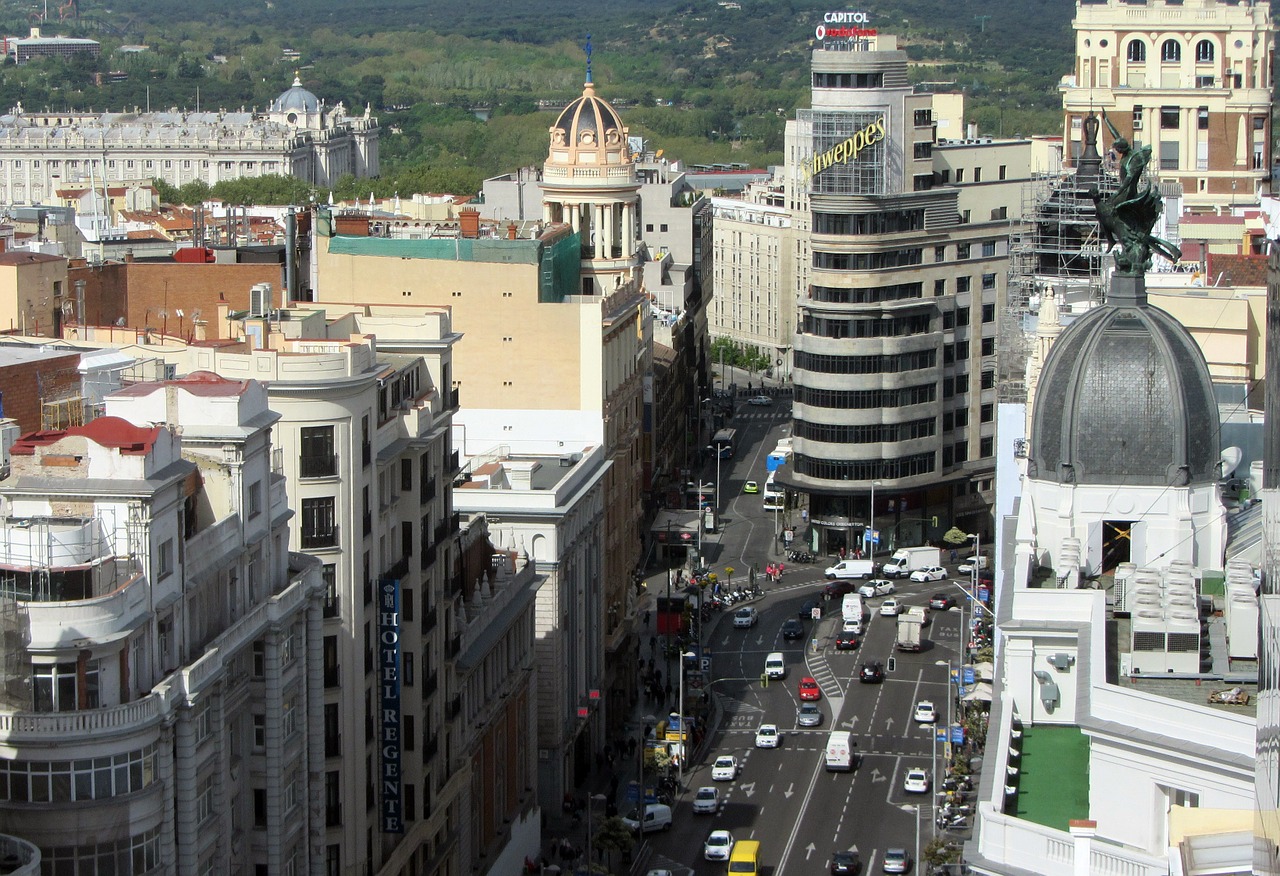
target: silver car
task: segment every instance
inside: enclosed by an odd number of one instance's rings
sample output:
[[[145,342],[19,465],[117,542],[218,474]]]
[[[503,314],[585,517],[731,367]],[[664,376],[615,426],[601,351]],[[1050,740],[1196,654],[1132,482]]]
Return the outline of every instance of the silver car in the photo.
[[[797,711],[796,718],[797,725],[803,727],[814,727],[820,725],[822,721],[822,713],[820,708],[815,703],[807,702],[802,704]]]

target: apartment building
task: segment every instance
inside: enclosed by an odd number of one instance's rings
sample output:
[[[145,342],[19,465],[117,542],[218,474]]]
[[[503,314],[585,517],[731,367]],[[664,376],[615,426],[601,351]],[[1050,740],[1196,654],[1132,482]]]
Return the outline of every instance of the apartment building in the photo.
[[[137,384],[106,399],[106,415],[70,429],[28,433],[11,448],[11,475],[0,484],[0,614],[6,633],[4,701],[0,719],[4,794],[0,807],[8,831],[40,847],[44,873],[305,873],[316,858],[322,787],[322,678],[320,654],[323,583],[318,562],[287,550],[290,512],[282,478],[271,469],[273,415],[262,383],[205,375],[175,381]]]
[[[1076,39],[1076,67],[1060,84],[1063,100],[1063,134],[1069,163],[1074,167],[1084,148],[1084,118],[1105,110],[1110,121],[1131,142],[1152,147],[1151,172],[1161,180],[1181,184],[1186,213],[1218,212],[1256,203],[1256,191],[1269,189],[1271,161],[1271,105],[1275,32],[1269,4],[1258,2],[1218,2],[1214,0],[1107,0],[1103,2],[1078,2],[1073,23]]]

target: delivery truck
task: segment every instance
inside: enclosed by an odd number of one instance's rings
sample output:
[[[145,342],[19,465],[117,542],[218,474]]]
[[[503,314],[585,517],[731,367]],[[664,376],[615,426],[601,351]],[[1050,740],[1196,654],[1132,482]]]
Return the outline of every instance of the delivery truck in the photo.
[[[825,752],[825,764],[827,771],[849,771],[853,769],[853,762],[851,733],[847,731],[832,731],[829,736]]]
[[[924,608],[920,606],[913,606],[908,608],[906,612],[899,614],[897,621],[897,635],[896,646],[898,650],[919,652],[922,648],[922,635],[926,617]]]
[[[864,608],[862,596],[857,593],[849,593],[844,595],[842,603],[842,619],[847,622],[858,621],[862,620],[864,613]]]
[[[885,578],[906,577],[916,570],[933,566],[941,565],[941,551],[938,547],[919,546],[899,549],[884,563],[881,572]]]

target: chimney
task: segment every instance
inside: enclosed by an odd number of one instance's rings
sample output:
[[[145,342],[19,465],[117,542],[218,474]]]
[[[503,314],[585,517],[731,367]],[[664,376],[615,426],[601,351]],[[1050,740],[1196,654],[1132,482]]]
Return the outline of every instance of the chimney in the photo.
[[[515,222],[511,222],[507,227],[507,240],[516,240],[518,235],[518,228]]]
[[[477,239],[479,235],[480,216],[478,210],[474,208],[463,208],[459,213],[459,217],[460,233],[462,238]]]
[[[126,264],[134,262],[134,255],[131,247],[125,251],[124,257],[124,261]]]
[[[971,139],[977,138],[978,134],[978,127],[977,123],[972,121],[967,124],[966,138]]]

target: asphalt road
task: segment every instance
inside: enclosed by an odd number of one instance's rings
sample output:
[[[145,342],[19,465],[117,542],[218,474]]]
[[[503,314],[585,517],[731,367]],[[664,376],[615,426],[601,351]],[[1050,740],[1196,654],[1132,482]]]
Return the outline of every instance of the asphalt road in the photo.
[[[899,846],[916,855],[917,827],[921,849],[933,835],[932,794],[907,794],[901,787],[906,770],[917,766],[933,771],[934,727],[913,722],[916,701],[932,699],[946,720],[948,662],[958,662],[960,651],[960,612],[931,612],[923,652],[895,652],[896,621],[876,614],[883,598],[868,600],[872,616],[857,650],[837,652],[833,637],[839,626],[839,600],[821,600],[824,562],[803,566],[790,565],[780,584],[766,585],[757,626],[747,630],[733,629],[729,610],[707,625],[705,646],[713,653],[713,685],[723,716],[706,759],[685,772],[686,790],[675,803],[673,830],[650,837],[654,853],[646,866],[683,873],[724,874],[725,864],[703,860],[703,842],[712,829],[729,829],[736,838],[762,841],[762,875],[785,876],[827,872],[832,850],[858,848],[866,874],[879,873],[885,848]],[[787,404],[764,408],[741,407],[733,424],[740,432],[737,458],[720,462],[721,531],[704,543],[704,556],[718,569],[733,565],[735,583],[751,562],[773,560],[774,515],[762,509],[760,496],[740,493],[743,480],[765,481],[765,457],[785,433]],[[858,754],[854,772],[826,772],[823,755],[831,729],[851,730]],[[823,724],[813,729],[796,727],[797,684],[806,675],[816,679],[822,690]],[[805,620],[806,638],[784,642],[779,628],[813,598],[825,609],[821,621]],[[925,605],[932,592],[957,592],[949,582],[899,583],[897,597],[907,605]],[[715,815],[694,815],[689,801],[701,785],[717,785],[723,801]],[[742,766],[735,782],[711,782],[710,765],[719,754],[734,754]],[[762,685],[761,676],[766,653],[782,651],[789,667],[786,679]],[[775,750],[754,748],[755,730],[762,723],[775,723],[785,732],[782,746]],[[878,659],[888,666],[893,665],[882,684],[859,684],[856,673],[864,660]],[[942,744],[937,743],[937,768],[941,770]]]

